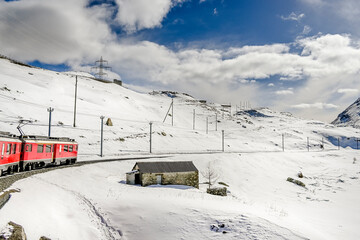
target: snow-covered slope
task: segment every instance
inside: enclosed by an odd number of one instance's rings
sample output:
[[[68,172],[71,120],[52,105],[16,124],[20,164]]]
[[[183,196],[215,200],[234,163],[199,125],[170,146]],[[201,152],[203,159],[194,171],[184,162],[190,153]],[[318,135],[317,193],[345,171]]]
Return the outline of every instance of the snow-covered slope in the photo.
[[[140,94],[115,84],[98,82],[83,75],[78,78],[78,93],[76,127],[73,127],[75,78],[71,73],[61,73],[21,66],[0,58],[0,130],[17,134],[16,128],[20,119],[32,120],[31,124],[25,125],[22,129],[27,134],[48,135],[48,107],[53,107],[51,135],[75,138],[79,143],[79,161],[100,158],[100,115],[111,118],[114,126],[104,126],[104,159],[108,158],[162,154],[171,157],[160,159],[164,161],[191,160],[200,171],[204,171],[210,162],[220,176],[218,181],[228,184],[229,197],[208,196],[205,183],[198,189],[175,186],[152,186],[144,187],[125,185],[125,173],[131,170],[135,162],[130,160],[118,162],[96,164],[75,168],[61,169],[21,180],[11,187],[20,189],[0,211],[0,230],[10,220],[23,225],[30,239],[37,239],[42,235],[57,239],[245,239],[360,239],[358,230],[360,206],[360,174],[359,153],[356,149],[356,139],[360,137],[360,130],[346,127],[340,128],[317,121],[310,121],[294,117],[289,113],[281,113],[265,108],[229,112],[218,104],[209,103],[205,104],[185,94],[156,91],[150,94]],[[306,189],[286,181],[287,177],[297,178],[298,171],[302,171],[305,177],[301,179],[306,185]],[[152,154],[149,154],[149,122],[152,122]],[[164,119],[173,99],[174,111],[170,111],[164,123]],[[224,129],[224,152],[222,154],[222,133]],[[200,183],[206,181],[200,173]],[[284,138],[284,153],[282,144]],[[156,158],[148,161],[160,160]]]
[[[360,98],[359,98],[345,110],[341,113],[338,116],[332,123],[333,124],[340,126],[347,126],[351,127],[360,128]]]

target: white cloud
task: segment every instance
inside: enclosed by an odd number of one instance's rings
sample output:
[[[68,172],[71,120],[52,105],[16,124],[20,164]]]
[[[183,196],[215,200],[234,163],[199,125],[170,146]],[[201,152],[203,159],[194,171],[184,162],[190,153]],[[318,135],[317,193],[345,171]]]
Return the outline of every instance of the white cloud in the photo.
[[[338,89],[338,91],[336,92],[345,94],[349,93],[352,94],[356,94],[360,91],[357,89]]]
[[[295,93],[290,89],[286,90],[280,90],[275,92],[276,95],[291,95]]]
[[[335,109],[339,107],[333,104],[331,104],[316,102],[318,103],[308,104],[304,103],[296,105],[293,105],[292,108],[303,109],[311,108],[322,109]]]
[[[302,34],[305,35],[309,34],[311,32],[312,28],[310,26],[306,25],[305,25],[303,29],[303,30]]]
[[[304,19],[305,15],[304,13],[298,14],[297,14],[293,12],[291,13],[287,16],[285,17],[286,16],[281,16],[281,19],[286,21],[289,20],[296,21],[300,21],[303,17]]]
[[[270,83],[269,82],[268,87],[274,87],[276,85],[274,83]]]
[[[345,26],[351,24],[360,23],[359,14],[360,16],[360,2],[357,0],[340,0],[342,1],[336,0],[299,0],[309,7],[310,10],[314,12],[314,15],[321,15],[321,17],[325,19],[332,18],[340,18],[335,21],[336,24]],[[332,26],[333,30],[336,26]],[[343,19],[346,22],[342,22]]]
[[[214,7],[213,14],[215,15],[219,14],[218,13],[217,9],[215,8]]]
[[[0,2],[0,33],[2,37],[0,39],[0,45],[7,55],[15,57],[20,60],[27,61],[38,59],[47,63],[57,64],[80,58],[87,58],[92,55],[98,55],[106,42],[111,41],[114,37],[111,33],[109,26],[103,21],[108,17],[109,13],[108,6],[90,8],[86,8],[87,1],[81,0],[74,2],[69,0],[59,1],[48,1],[33,0],[29,1]]]
[[[324,0],[300,0],[308,4],[315,5],[320,5],[324,4]]]
[[[151,28],[160,27],[162,22],[163,18],[167,15],[171,8],[185,1],[185,0],[128,0],[115,0],[119,7],[118,12],[116,18],[117,22],[122,26],[129,32],[133,32],[139,30],[147,28]]]

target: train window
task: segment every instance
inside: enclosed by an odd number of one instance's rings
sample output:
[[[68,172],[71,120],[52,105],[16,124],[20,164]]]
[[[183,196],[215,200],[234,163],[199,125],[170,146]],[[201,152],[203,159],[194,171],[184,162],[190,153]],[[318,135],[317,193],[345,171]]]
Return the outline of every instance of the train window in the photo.
[[[25,151],[28,152],[32,152],[32,145],[30,144],[26,144]]]
[[[16,150],[17,144],[14,144],[13,147],[13,154],[16,154]]]
[[[51,152],[51,145],[46,145],[46,151],[47,153]]]
[[[62,149],[62,145],[59,145],[59,151],[60,153]]]
[[[44,149],[44,145],[38,145],[37,150],[38,153],[42,153]]]
[[[73,150],[73,145],[69,145],[69,152],[72,152]]]
[[[12,144],[7,144],[7,155],[10,155],[11,151]]]
[[[64,152],[68,152],[68,145],[64,145]]]
[[[3,157],[5,149],[5,144],[3,142],[2,146],[1,157]]]

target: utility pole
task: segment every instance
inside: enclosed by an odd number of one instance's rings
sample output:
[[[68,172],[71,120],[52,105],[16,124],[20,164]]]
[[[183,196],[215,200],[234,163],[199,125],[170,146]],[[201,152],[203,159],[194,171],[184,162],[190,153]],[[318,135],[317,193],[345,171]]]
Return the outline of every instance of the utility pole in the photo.
[[[222,130],[222,152],[224,152],[224,130]]]
[[[215,119],[215,131],[217,131],[217,122],[218,124],[217,119],[217,114],[216,112]]]
[[[360,139],[358,138],[354,140],[357,142],[357,151],[359,148],[359,143]]]
[[[100,156],[103,157],[103,122],[104,116],[100,116],[101,122],[101,143]]]
[[[208,134],[208,117],[206,117],[206,134]]]
[[[172,98],[172,104],[171,102],[172,110],[172,127],[174,124],[174,102]]]
[[[282,147],[284,153],[284,134],[282,134]]]
[[[309,153],[309,146],[310,148],[309,143],[309,137],[307,137],[307,148]]]
[[[77,104],[76,106],[77,102],[77,83],[78,85],[77,75],[76,75],[75,90],[75,94],[74,109],[74,118],[73,127],[76,127],[76,108]]]
[[[54,110],[54,108],[50,107],[48,108],[47,109],[48,113],[49,111],[49,124],[48,133],[48,137],[50,137],[51,133],[51,114]]]
[[[163,121],[163,123],[164,123],[170,111],[171,108],[172,110],[172,127],[173,125],[173,98],[169,108]]]
[[[150,127],[150,153],[152,153],[152,124],[154,123],[151,122],[149,123]]]
[[[193,130],[195,130],[195,109],[193,109]]]

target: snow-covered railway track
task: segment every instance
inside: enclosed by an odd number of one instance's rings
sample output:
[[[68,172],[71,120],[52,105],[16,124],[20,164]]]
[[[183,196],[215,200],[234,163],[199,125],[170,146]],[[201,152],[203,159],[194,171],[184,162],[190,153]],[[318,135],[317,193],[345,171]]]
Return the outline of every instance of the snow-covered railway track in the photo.
[[[165,158],[170,156],[145,156],[143,157],[137,157],[119,158],[111,159],[99,160],[81,161],[74,164],[68,165],[53,166],[44,168],[37,169],[30,171],[21,172],[10,175],[7,175],[0,177],[0,192],[2,192],[6,189],[8,188],[14,183],[19,180],[29,177],[33,175],[50,171],[64,168],[73,167],[79,167],[84,165],[91,164],[107,162],[123,161],[128,160],[140,160],[154,158]]]

